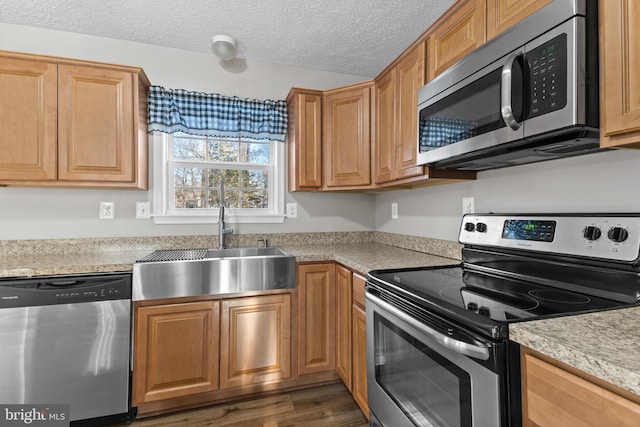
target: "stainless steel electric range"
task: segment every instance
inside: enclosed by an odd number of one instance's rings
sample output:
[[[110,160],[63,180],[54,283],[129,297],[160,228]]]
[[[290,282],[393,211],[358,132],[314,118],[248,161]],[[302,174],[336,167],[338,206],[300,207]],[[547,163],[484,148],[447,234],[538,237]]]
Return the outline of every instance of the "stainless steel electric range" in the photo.
[[[459,237],[463,244],[461,265],[373,271],[368,274],[366,289],[367,367],[368,395],[372,426],[398,427],[407,426],[431,426],[452,427],[519,426],[521,422],[519,347],[509,339],[509,323],[628,307],[638,304],[640,296],[640,215],[622,214],[577,215],[573,214],[500,214],[472,215],[463,216]]]

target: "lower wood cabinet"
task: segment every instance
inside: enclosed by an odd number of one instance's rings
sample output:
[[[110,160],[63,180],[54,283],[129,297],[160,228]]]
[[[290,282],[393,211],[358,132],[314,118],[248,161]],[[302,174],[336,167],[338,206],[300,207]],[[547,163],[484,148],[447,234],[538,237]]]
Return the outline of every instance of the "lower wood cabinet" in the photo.
[[[348,389],[352,392],[352,312],[352,272],[348,269],[340,265],[336,266],[336,371]]]
[[[364,296],[364,276],[333,262],[320,263],[301,263],[297,265],[296,289],[272,291],[262,294],[234,295],[224,298],[211,296],[177,300],[143,301],[134,303],[134,331],[132,405],[138,407],[139,418],[275,390],[313,386],[342,379],[367,418],[366,355]]]
[[[250,386],[271,384],[291,378],[291,293],[273,294],[233,298],[142,306],[135,309],[132,405],[136,406],[142,404],[216,392],[225,392],[224,397],[234,395],[233,389],[238,388],[235,396],[255,392]],[[217,396],[209,394],[211,401]],[[245,385],[249,390],[242,392]]]
[[[366,340],[366,329],[365,325],[366,321],[364,292],[365,290],[365,278],[357,273],[353,273],[352,288],[352,359],[352,394],[354,399],[359,406],[366,417],[369,418],[369,413],[367,393]]]
[[[523,347],[521,354],[522,378],[523,427],[552,427],[559,426],[566,427],[605,426],[628,427],[640,425],[640,397],[607,384],[573,368],[567,367],[558,362]]]
[[[218,389],[219,327],[219,316],[220,304],[218,300],[141,307],[136,311],[132,401],[133,406],[143,403],[212,391]]]
[[[352,308],[353,317],[352,322],[353,352],[353,386],[351,390],[354,399],[366,417],[369,418],[369,413],[367,393],[366,353],[365,318],[366,320],[365,311],[355,303]]]
[[[366,361],[366,348],[364,298],[365,277],[340,265],[336,265],[336,371],[367,418],[369,417],[367,394]]]
[[[223,389],[250,384],[271,382],[290,377],[291,333],[290,294],[280,294],[278,295],[252,297],[223,300],[221,312],[220,379],[220,388]]]
[[[299,264],[297,268],[298,310],[298,342],[297,375],[303,375],[326,371],[334,371],[336,366],[335,343],[336,320],[335,315],[335,263],[323,263],[321,264]]]

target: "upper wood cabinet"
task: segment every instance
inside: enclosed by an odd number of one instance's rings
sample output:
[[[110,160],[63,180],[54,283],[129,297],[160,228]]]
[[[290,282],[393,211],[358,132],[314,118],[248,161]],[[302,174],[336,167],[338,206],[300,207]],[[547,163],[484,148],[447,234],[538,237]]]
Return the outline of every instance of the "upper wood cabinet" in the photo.
[[[640,398],[627,391],[605,384],[600,380],[589,378],[587,374],[572,368],[561,366],[560,362],[541,356],[524,347],[521,352],[522,380],[522,405],[523,427],[548,427],[561,426],[565,427],[602,426],[630,427],[640,425]]]
[[[141,307],[137,309],[134,333],[134,350],[132,392],[132,405],[211,391],[218,389],[219,331],[219,310],[220,304],[217,300]]]
[[[553,0],[487,0],[487,31],[486,35],[487,41],[521,20],[550,3]]]
[[[428,62],[428,79],[431,80],[464,56],[485,42],[486,38],[486,7],[485,0],[465,0],[457,3],[440,18],[429,31],[428,42],[429,57]]]
[[[425,84],[425,65],[426,47],[424,42],[405,55],[398,63],[375,80],[375,118],[374,123],[375,167],[376,183],[381,184],[387,182],[424,174],[424,167],[416,165],[417,125],[417,92]]]
[[[599,1],[600,86],[600,111],[601,147],[625,147],[640,148],[640,35],[637,30],[640,23],[640,2],[629,0],[618,1]]]
[[[288,112],[288,150],[289,154],[288,165],[288,186],[290,192],[307,190],[316,191],[322,187],[322,101],[323,93],[320,91],[292,88],[287,98]]]
[[[335,370],[336,353],[335,348],[335,330],[336,326],[335,305],[335,263],[330,263],[322,264],[298,264],[297,269],[298,313],[298,333],[297,338],[298,346],[297,369],[298,375],[302,375]]]
[[[354,85],[325,92],[323,101],[324,119],[323,127],[324,133],[323,167],[325,188],[373,188],[371,169],[371,93],[372,81],[362,84]]]
[[[56,180],[57,144],[57,66],[53,63],[14,58],[0,57],[0,139],[0,181],[9,180]]]
[[[0,184],[30,186],[137,188],[146,189],[148,185],[147,125],[146,120],[148,81],[142,69],[136,68],[0,51],[0,120],[3,124],[0,134]]]

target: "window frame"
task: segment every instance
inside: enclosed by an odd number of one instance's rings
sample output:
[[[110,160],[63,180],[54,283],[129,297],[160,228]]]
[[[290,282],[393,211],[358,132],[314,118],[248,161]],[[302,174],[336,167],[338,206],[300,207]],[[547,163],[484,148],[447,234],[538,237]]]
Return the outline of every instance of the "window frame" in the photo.
[[[172,192],[173,187],[171,183],[173,178],[169,173],[170,162],[181,163],[172,160],[169,151],[173,135],[160,132],[152,132],[149,136],[151,160],[150,165],[152,169],[151,176],[150,194],[152,198],[152,217],[156,224],[211,224],[218,223],[219,208],[179,209],[171,207],[175,196]],[[273,172],[269,178],[271,189],[270,198],[272,202],[272,207],[268,209],[242,209],[225,207],[225,223],[283,223],[285,218],[284,202],[286,193],[285,182],[286,165],[285,160],[285,142],[269,141],[273,155]],[[227,162],[220,162],[221,165],[234,165]],[[257,164],[258,168],[262,169],[264,165]]]

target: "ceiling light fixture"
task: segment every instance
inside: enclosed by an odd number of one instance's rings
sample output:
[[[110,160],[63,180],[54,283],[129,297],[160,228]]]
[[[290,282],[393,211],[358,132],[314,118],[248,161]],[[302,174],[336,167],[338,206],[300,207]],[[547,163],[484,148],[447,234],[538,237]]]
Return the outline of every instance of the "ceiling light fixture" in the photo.
[[[236,57],[237,50],[236,45],[236,41],[232,37],[225,35],[217,35],[213,37],[213,51],[216,56],[223,60],[230,60]]]

